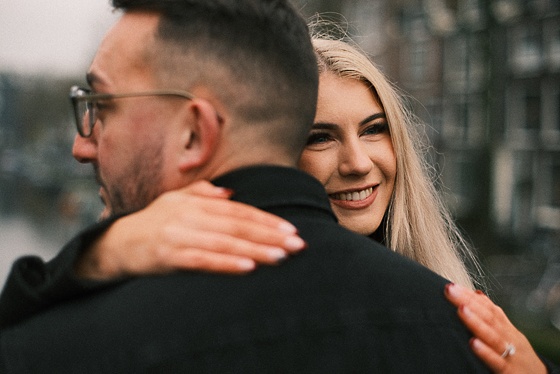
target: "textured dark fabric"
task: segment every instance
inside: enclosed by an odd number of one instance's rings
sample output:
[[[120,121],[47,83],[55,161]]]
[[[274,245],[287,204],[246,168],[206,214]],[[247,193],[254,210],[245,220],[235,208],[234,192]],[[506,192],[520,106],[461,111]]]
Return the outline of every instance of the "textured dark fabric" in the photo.
[[[485,366],[472,354],[468,344],[470,335],[457,318],[455,309],[443,298],[445,280],[421,266],[398,255],[365,237],[354,234],[340,227],[330,209],[327,197],[320,183],[306,174],[292,169],[262,166],[238,170],[213,181],[235,191],[235,198],[284,217],[296,225],[310,247],[279,266],[265,266],[246,276],[232,276],[179,272],[169,275],[122,280],[116,283],[86,287],[85,297],[80,297],[75,284],[70,287],[72,298],[61,297],[54,289],[65,290],[64,282],[55,282],[46,288],[60,300],[41,312],[0,331],[0,373],[336,373],[470,373],[487,372]]]
[[[547,373],[552,374],[560,374],[560,365],[558,365],[547,358],[541,355],[539,355],[539,357],[544,364],[547,370]]]

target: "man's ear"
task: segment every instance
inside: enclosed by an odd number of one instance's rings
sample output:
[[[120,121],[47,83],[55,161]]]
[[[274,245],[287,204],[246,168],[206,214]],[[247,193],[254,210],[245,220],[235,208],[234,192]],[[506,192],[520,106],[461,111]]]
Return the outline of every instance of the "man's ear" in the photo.
[[[222,120],[215,108],[211,103],[203,99],[196,98],[188,103],[191,122],[188,127],[183,133],[181,141],[183,145],[183,149],[180,160],[180,170],[184,172],[205,164],[212,156],[215,153],[221,129]]]

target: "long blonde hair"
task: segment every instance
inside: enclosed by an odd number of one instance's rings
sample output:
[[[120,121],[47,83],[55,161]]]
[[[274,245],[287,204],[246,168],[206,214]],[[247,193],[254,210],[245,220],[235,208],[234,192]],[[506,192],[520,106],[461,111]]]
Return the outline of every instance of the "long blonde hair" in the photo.
[[[313,43],[318,60],[320,74],[328,72],[343,78],[358,80],[368,85],[380,103],[386,114],[393,147],[396,155],[397,167],[395,186],[385,219],[384,242],[391,249],[416,261],[442,276],[456,283],[472,288],[478,283],[475,276],[470,275],[466,262],[474,267],[473,271],[480,275],[480,269],[477,259],[462,236],[445,206],[430,176],[430,166],[421,154],[422,144],[418,129],[419,123],[414,115],[406,108],[398,91],[364,53],[357,48],[342,40],[333,40],[322,37],[313,37]]]

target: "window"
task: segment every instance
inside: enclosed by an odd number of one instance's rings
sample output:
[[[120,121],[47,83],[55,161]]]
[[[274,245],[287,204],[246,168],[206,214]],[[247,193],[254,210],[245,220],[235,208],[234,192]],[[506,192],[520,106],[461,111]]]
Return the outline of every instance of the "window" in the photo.
[[[454,91],[464,91],[468,84],[468,48],[467,39],[460,35],[449,39],[449,41],[445,43],[445,67],[445,84]]]
[[[442,155],[440,162],[442,166],[441,175],[445,193],[446,203],[457,217],[465,217],[477,211],[481,207],[476,203],[480,201],[480,197],[487,188],[489,183],[488,176],[485,170],[479,166],[479,155],[469,150],[454,150],[448,149]]]
[[[427,57],[428,53],[428,49],[426,43],[415,43],[411,45],[410,60],[410,75],[411,79],[415,82],[421,82],[425,75]]]
[[[454,97],[450,97],[444,107],[444,129],[443,133],[444,141],[455,143],[461,143],[467,138],[468,118],[468,105],[464,96],[456,96]]]
[[[560,91],[557,91],[555,95],[555,99],[556,105],[555,107],[556,111],[555,110],[556,117],[554,123],[555,121],[556,126],[555,130],[559,131],[560,132]]]
[[[533,175],[533,152],[516,152],[514,155],[514,179],[512,209],[512,229],[521,236],[527,236],[532,232],[533,226],[533,220],[532,216],[533,210],[533,194],[534,190]]]
[[[537,220],[539,227],[555,230],[560,230],[560,152],[552,152],[544,154],[539,168],[539,172],[537,181],[540,185],[539,191],[535,197],[538,202],[537,213]]]
[[[462,0],[459,4],[459,14],[462,21],[468,25],[473,28],[477,28],[483,26],[484,21],[484,17],[481,5],[479,0]]]
[[[546,51],[547,62],[550,70],[552,71],[556,71],[560,70],[560,27],[558,17],[548,20],[544,28],[544,39]]]
[[[526,94],[525,99],[525,128],[529,130],[539,130],[541,121],[541,99],[539,93],[531,91]]]
[[[510,53],[511,65],[513,71],[519,74],[528,73],[538,71],[541,67],[541,61],[542,59],[540,35],[539,29],[534,25],[522,25],[515,29],[510,35],[510,41],[511,49]]]
[[[557,154],[553,162],[551,169],[551,181],[550,186],[551,190],[550,197],[550,201],[551,205],[560,208],[560,154]]]
[[[535,140],[535,137],[539,136],[540,132],[543,127],[542,122],[543,97],[541,93],[541,81],[537,79],[521,80],[514,81],[506,91],[506,127],[508,130],[505,134],[507,138],[514,139],[522,142]],[[549,96],[543,98],[549,100]]]
[[[448,102],[445,108],[444,126],[443,131],[444,141],[450,141],[459,145],[462,149],[466,146],[473,147],[477,147],[483,144],[484,140],[484,135],[485,117],[483,100],[477,95],[468,95],[466,96],[459,96],[451,97],[452,102]]]

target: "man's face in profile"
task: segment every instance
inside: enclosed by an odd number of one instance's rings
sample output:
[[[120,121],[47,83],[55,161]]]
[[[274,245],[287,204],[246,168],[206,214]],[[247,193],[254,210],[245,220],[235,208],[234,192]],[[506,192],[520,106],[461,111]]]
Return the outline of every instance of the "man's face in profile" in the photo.
[[[165,186],[170,184],[165,176],[166,146],[169,138],[176,101],[156,96],[147,96],[114,99],[100,101],[96,104],[97,118],[91,137],[85,138],[77,135],[74,143],[73,154],[78,161],[84,163],[91,163],[94,167],[100,187],[100,195],[106,207],[103,213],[104,217],[114,214],[133,212],[143,208],[165,190]],[[113,94],[143,92],[161,88],[156,85],[152,69],[147,62],[145,49],[153,40],[159,17],[154,14],[134,12],[125,14],[106,35],[100,46],[87,75],[93,93]]]

